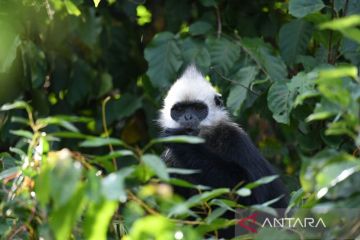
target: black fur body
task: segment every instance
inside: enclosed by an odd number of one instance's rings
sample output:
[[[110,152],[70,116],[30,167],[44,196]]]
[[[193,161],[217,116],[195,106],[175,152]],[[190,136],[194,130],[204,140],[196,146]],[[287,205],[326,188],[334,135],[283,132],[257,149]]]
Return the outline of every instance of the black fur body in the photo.
[[[200,170],[200,172],[189,175],[174,175],[173,177],[180,178],[195,184],[203,185],[215,188],[222,188],[224,187],[232,189],[242,182],[242,186],[249,182],[253,182],[263,177],[276,174],[272,167],[262,156],[245,132],[235,124],[231,122],[222,122],[217,125],[212,127],[204,127],[196,132],[189,132],[189,130],[179,129],[166,129],[162,132],[164,136],[184,135],[194,135],[203,138],[206,142],[199,144],[172,143],[168,145],[162,156],[168,167]],[[276,208],[287,208],[287,192],[280,179],[277,179],[267,184],[254,188],[250,196],[239,198],[239,204],[246,205],[260,204],[282,196],[282,198],[270,206]],[[189,197],[196,193],[192,189],[184,188],[180,188],[175,190],[185,197]]]

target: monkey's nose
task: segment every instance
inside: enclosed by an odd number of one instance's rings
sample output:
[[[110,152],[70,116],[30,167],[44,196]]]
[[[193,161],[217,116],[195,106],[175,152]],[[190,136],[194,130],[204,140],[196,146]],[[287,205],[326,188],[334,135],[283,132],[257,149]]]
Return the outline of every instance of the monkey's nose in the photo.
[[[185,113],[185,116],[184,117],[186,121],[192,120],[193,118],[192,114],[190,113]]]

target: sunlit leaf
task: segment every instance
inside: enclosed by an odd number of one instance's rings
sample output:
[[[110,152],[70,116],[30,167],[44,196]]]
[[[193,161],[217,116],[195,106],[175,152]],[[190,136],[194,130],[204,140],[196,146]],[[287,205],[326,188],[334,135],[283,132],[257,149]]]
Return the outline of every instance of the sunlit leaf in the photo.
[[[185,135],[181,136],[180,135],[178,136],[172,136],[160,138],[155,139],[151,141],[153,144],[162,143],[167,143],[165,142],[172,143],[184,143],[195,144],[199,144],[204,142],[204,139],[203,139],[199,137],[189,136]]]
[[[101,0],[93,0],[95,7],[98,7],[99,3],[100,5]]]
[[[70,0],[64,0],[64,3],[68,13],[71,15],[73,15],[77,16],[81,15],[81,12],[75,4]]]
[[[108,227],[111,219],[117,209],[118,203],[115,201],[110,201],[104,200],[99,203],[95,204],[93,203],[89,206],[85,216],[84,227],[86,239],[93,240],[106,240],[107,238]]]

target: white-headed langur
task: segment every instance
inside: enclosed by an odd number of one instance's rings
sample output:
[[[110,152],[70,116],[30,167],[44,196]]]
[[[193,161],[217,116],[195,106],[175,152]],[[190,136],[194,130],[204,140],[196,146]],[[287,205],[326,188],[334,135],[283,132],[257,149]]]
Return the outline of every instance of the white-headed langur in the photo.
[[[242,183],[244,184],[255,181],[263,177],[276,174],[271,165],[266,161],[244,130],[231,120],[227,111],[224,106],[221,96],[215,89],[192,64],[185,71],[181,77],[173,84],[165,97],[163,107],[160,112],[159,124],[162,129],[162,136],[190,135],[203,138],[206,142],[199,144],[176,143],[166,144],[167,148],[162,156],[168,167],[199,170],[198,172],[190,175],[176,175],[172,177],[181,178],[194,184],[204,185],[213,188],[228,188],[232,189]],[[243,205],[260,204],[281,197],[278,201],[274,202],[271,206],[275,208],[287,208],[287,191],[279,178],[271,182],[252,189],[250,196],[239,198],[238,202]],[[174,189],[181,195],[189,197],[197,193],[192,190],[185,188]]]

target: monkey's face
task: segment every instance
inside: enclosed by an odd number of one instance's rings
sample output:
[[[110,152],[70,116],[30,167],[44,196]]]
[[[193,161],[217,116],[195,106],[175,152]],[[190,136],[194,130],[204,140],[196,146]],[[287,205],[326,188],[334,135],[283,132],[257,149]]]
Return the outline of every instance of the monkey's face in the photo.
[[[200,101],[196,101],[192,102],[180,102],[175,104],[171,109],[171,118],[179,124],[181,128],[187,129],[191,130],[198,129],[201,122],[202,121],[208,116],[208,106],[204,103]]]
[[[221,121],[228,120],[228,114],[224,107],[221,99],[221,95],[217,93],[213,86],[194,68],[190,67],[185,72],[171,87],[164,101],[164,105],[160,113],[159,124],[164,129],[183,129],[186,134],[195,135],[204,127],[209,127],[216,126]]]

